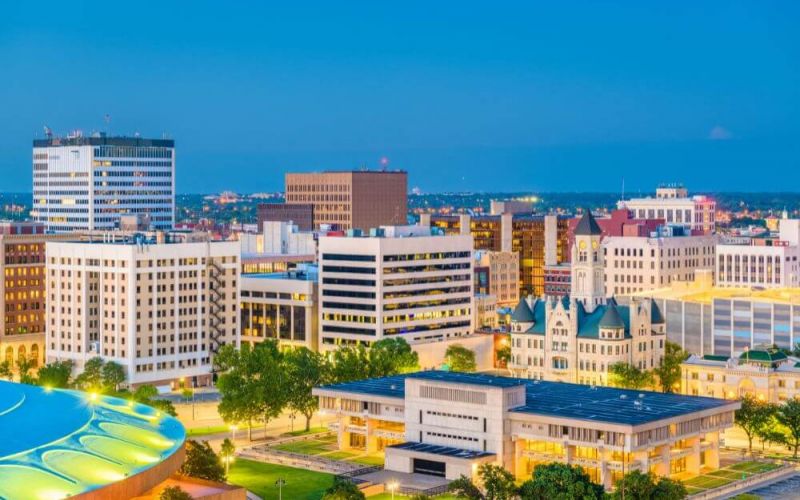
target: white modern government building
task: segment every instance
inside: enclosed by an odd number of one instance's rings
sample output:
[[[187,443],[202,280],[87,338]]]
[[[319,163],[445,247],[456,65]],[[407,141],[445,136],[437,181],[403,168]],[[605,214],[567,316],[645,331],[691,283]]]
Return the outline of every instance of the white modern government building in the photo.
[[[108,230],[118,228],[120,215],[138,215],[147,217],[153,229],[172,230],[175,220],[175,154],[174,141],[170,139],[147,139],[136,137],[109,137],[97,134],[87,138],[77,133],[65,138],[51,137],[33,140],[33,204],[31,215],[34,220],[44,223],[50,232],[61,232],[95,230]]]
[[[697,195],[690,197],[687,189],[679,185],[658,186],[655,197],[635,198],[619,202],[620,208],[626,208],[632,211],[635,217],[641,219],[663,219],[666,224],[680,224],[693,231],[701,233],[710,234],[715,233],[716,223],[716,202],[712,199],[703,195]]]

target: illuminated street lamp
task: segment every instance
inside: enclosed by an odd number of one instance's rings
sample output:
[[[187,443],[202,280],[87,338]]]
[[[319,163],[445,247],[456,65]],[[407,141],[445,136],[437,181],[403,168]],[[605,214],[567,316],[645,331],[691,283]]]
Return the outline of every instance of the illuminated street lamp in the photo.
[[[394,496],[399,486],[398,482],[396,481],[392,481],[387,484],[387,489],[390,491],[392,500],[394,500]]]
[[[235,425],[230,425],[231,434],[232,440],[235,440],[235,434],[238,429],[238,426],[234,424]]]

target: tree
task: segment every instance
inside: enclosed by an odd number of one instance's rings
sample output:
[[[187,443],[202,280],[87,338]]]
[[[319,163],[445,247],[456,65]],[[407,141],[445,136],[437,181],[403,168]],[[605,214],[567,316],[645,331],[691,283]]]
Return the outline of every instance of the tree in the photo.
[[[760,435],[762,431],[766,430],[767,425],[771,422],[775,410],[773,406],[765,402],[759,401],[753,395],[747,394],[741,399],[741,408],[735,412],[735,424],[747,434],[748,442],[748,450],[752,455],[752,450],[753,438]]]
[[[669,393],[673,392],[677,383],[679,383],[681,376],[681,364],[688,358],[688,353],[682,349],[680,345],[672,342],[667,341],[665,344],[664,356],[659,367],[655,367],[653,371],[659,382],[662,392]]]
[[[159,500],[192,500],[193,496],[186,492],[178,486],[169,486],[163,489],[159,497]]]
[[[177,416],[177,413],[173,404],[171,401],[162,399],[155,399],[158,395],[158,390],[153,385],[145,384],[136,388],[132,394],[133,401],[150,406],[172,416]]]
[[[287,392],[287,404],[292,411],[302,414],[305,418],[305,430],[309,431],[311,418],[318,407],[318,398],[312,395],[313,388],[324,383],[327,379],[328,368],[324,356],[314,352],[305,347],[290,350],[284,353],[284,362],[287,381],[289,386]]]
[[[653,379],[652,373],[647,371],[642,370],[628,363],[622,362],[616,362],[609,366],[610,380],[614,386],[630,389],[640,389],[652,385]]]
[[[180,473],[188,476],[218,482],[224,482],[226,478],[225,471],[219,458],[207,441],[200,442],[193,440],[187,440],[185,447],[186,452],[185,456],[185,460],[180,470]]]
[[[104,363],[101,369],[101,376],[103,391],[105,392],[118,391],[120,384],[124,383],[126,379],[126,375],[124,367],[117,363],[112,361],[109,361]]]
[[[459,478],[451,482],[448,486],[448,491],[453,493],[456,497],[471,500],[485,500],[485,497],[479,488],[473,483],[471,479],[463,475],[462,474]]]
[[[37,373],[37,385],[54,388],[66,388],[70,387],[70,382],[73,366],[73,362],[69,360],[64,361],[56,361],[40,367]]]
[[[481,464],[478,468],[478,475],[483,485],[486,500],[510,500],[516,497],[517,490],[514,477],[511,473],[502,466],[491,464]]]
[[[363,492],[359,490],[356,484],[351,481],[337,477],[334,479],[334,483],[326,490],[321,500],[365,500],[365,496]]]
[[[525,500],[533,500],[545,498],[552,500],[570,500],[574,499],[585,500],[599,500],[604,498],[604,490],[603,486],[592,482],[590,476],[579,466],[574,466],[560,463],[538,464],[534,469],[531,479],[524,482],[520,488],[520,499]]]
[[[19,374],[20,382],[26,384],[35,384],[35,379],[30,373],[33,368],[33,361],[26,357],[22,357],[17,360],[17,369]]]
[[[221,397],[218,409],[221,417],[228,423],[248,422],[248,438],[252,440],[252,421],[262,421],[266,427],[269,420],[279,415],[286,405],[288,388],[282,355],[275,341],[265,341],[252,347],[245,343],[238,351],[231,345],[222,346],[217,356],[217,366],[223,370],[216,383]]]
[[[477,367],[475,352],[459,344],[453,344],[448,347],[445,353],[445,358],[446,362],[452,371],[461,372],[475,372]]]
[[[187,403],[193,398],[194,394],[194,390],[191,388],[186,388],[182,389],[181,393],[182,397],[186,400]]]
[[[499,365],[502,366],[508,367],[509,362],[511,361],[512,351],[510,343],[506,343],[496,350],[496,358]],[[509,372],[511,371],[509,368]]]
[[[685,499],[688,495],[687,491],[683,483],[664,477],[657,478],[652,472],[644,473],[638,470],[634,470],[626,474],[616,483],[614,493],[610,496],[614,500],[664,500],[676,500]]]
[[[800,399],[794,397],[778,407],[774,417],[785,429],[783,433],[783,443],[793,450],[793,457],[797,459],[800,446]]]
[[[3,360],[5,361],[0,362],[0,378],[6,379],[10,382],[13,378],[12,364],[7,360]]]
[[[382,377],[415,371],[418,369],[419,363],[418,354],[412,350],[410,346],[405,339],[398,337],[389,337],[376,342],[371,346],[368,352],[368,359],[369,373],[370,377]]]
[[[235,453],[235,446],[231,440],[226,437],[221,444],[220,455],[225,465],[225,472],[227,477],[229,469],[229,465],[233,458]]]
[[[104,361],[101,357],[95,357],[85,362],[83,372],[76,377],[75,383],[78,388],[85,391],[94,392],[101,392],[103,388],[103,379],[102,372]]]
[[[363,345],[360,344],[356,346],[339,348],[331,354],[331,369],[330,378],[332,383],[340,383],[363,379],[368,377],[368,372],[367,368],[369,363],[367,352]]]

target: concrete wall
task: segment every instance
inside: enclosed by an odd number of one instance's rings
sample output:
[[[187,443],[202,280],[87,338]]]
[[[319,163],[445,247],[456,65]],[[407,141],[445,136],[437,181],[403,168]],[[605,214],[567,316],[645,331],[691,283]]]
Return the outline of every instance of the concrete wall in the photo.
[[[419,354],[419,365],[421,369],[439,368],[445,360],[445,352],[450,345],[457,344],[472,350],[476,353],[476,358],[477,368],[479,371],[492,369],[494,366],[494,355],[493,336],[489,334],[477,334],[464,337],[458,337],[442,341],[436,341],[411,344],[412,349]]]

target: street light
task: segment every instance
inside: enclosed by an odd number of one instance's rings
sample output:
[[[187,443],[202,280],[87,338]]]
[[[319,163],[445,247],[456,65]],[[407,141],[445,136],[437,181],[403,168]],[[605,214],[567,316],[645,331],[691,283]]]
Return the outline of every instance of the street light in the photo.
[[[230,425],[230,427],[232,439],[233,440],[235,441],[235,434],[238,429],[238,426],[236,425]]]
[[[395,490],[396,492],[399,486],[399,485],[397,481],[392,481],[387,484],[387,489],[391,492],[391,496],[392,500],[394,500]]]
[[[285,484],[286,486],[286,482],[283,478],[279,478],[275,483],[279,490],[279,500],[282,500],[282,488]]]

